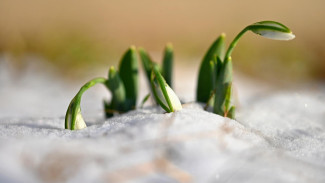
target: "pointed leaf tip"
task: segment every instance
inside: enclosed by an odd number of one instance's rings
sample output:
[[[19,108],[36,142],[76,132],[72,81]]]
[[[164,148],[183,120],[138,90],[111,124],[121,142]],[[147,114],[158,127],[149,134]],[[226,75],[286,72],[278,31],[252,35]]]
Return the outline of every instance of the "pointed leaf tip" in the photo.
[[[126,98],[131,107],[130,108],[130,109],[135,107],[136,105],[137,98],[138,92],[138,64],[135,46],[131,46],[124,54],[121,59],[119,66],[119,75],[124,85]]]

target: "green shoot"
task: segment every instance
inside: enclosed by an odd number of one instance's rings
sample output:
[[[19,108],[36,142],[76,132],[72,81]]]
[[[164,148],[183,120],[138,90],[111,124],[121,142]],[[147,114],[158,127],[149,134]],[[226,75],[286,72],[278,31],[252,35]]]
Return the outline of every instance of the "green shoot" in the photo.
[[[139,48],[138,50],[142,63],[144,69],[148,80],[150,84],[150,82],[151,74],[153,62],[146,50],[143,48]]]
[[[171,43],[170,43],[168,44],[167,44],[164,52],[164,56],[162,66],[162,75],[165,79],[168,85],[172,88],[172,79],[173,61],[173,47]]]
[[[222,60],[225,48],[224,44],[225,34],[221,34],[213,43],[208,50],[202,60],[199,72],[199,75],[197,84],[196,99],[198,102],[202,102],[204,103],[208,102],[211,92],[214,88],[214,86],[213,67],[211,67],[211,63],[210,62],[215,60],[216,57],[220,57]]]
[[[104,101],[104,105],[105,113],[106,117],[112,117],[116,113],[121,113],[126,112],[135,108],[137,99],[138,91],[138,70],[136,50],[135,46],[131,46],[126,52],[122,58],[119,67],[120,73],[114,67],[110,67],[108,79],[102,78],[97,78],[90,81],[85,84],[71,101],[66,114],[65,121],[65,128],[72,130],[81,129],[86,127],[86,123],[85,123],[81,114],[80,105],[81,98],[83,93],[88,89],[97,83],[101,83],[105,85],[112,95],[110,103]]]
[[[79,91],[70,103],[66,113],[65,120],[65,129],[76,130],[82,129],[86,127],[87,127],[81,114],[80,104],[81,100],[81,98],[84,92],[93,86],[98,83],[104,84],[108,81],[104,78],[96,78],[92,80],[83,85]]]
[[[290,29],[284,25],[280,23],[273,21],[262,21],[250,25],[244,28],[234,39],[230,44],[228,48],[224,58],[222,58],[222,54],[218,53],[218,49],[223,49],[223,38],[222,40],[222,44],[220,39],[225,37],[221,35],[214,43],[208,51],[201,64],[197,88],[197,101],[202,102],[206,102],[208,107],[209,104],[213,104],[213,112],[220,115],[234,119],[235,115],[235,106],[231,106],[232,80],[232,63],[231,54],[233,50],[237,44],[239,40],[247,31],[251,31],[254,33],[270,39],[279,40],[290,40],[295,38]],[[214,95],[214,103],[210,102]]]
[[[125,88],[126,104],[127,110],[130,110],[135,108],[137,100],[138,90],[138,66],[137,55],[135,46],[131,46],[126,52],[122,58],[120,62],[119,69],[119,73],[120,77],[123,82]]]
[[[144,105],[149,98],[150,97],[150,93],[146,95],[143,99],[141,103],[140,108],[143,108]]]
[[[130,104],[126,102],[126,94],[125,87],[118,73],[112,65],[109,70],[109,78],[107,82],[106,83],[107,88],[111,91],[112,97],[110,104],[106,103],[105,102],[105,107],[106,117],[112,117],[114,113],[119,112],[124,112],[128,110],[129,105]]]
[[[160,73],[158,68],[159,67],[155,65],[152,70],[151,77],[151,89],[153,93],[155,100],[167,113],[177,111],[182,109],[182,106],[179,99],[172,89],[170,88],[163,77]]]
[[[295,36],[289,28],[282,24],[278,22],[272,21],[262,21],[250,25],[243,29],[235,38],[231,43],[226,53],[226,54],[225,58],[229,57],[231,54],[234,48],[237,44],[239,40],[247,31],[251,31],[257,34],[270,39],[279,40],[290,40],[295,38]]]
[[[138,92],[138,65],[137,61],[136,48],[132,45],[124,54],[120,61],[119,68],[119,72],[115,70],[112,66],[109,71],[109,79],[107,83],[107,88],[111,91],[112,95],[112,99],[110,104],[104,101],[104,105],[105,113],[107,118],[112,117],[116,113],[121,113],[129,111],[135,109],[137,100]]]
[[[160,66],[155,63],[151,58],[147,52],[144,48],[140,48],[138,49],[140,57],[142,61],[142,64],[146,74],[147,78],[150,83],[151,80],[151,74],[153,67],[153,65],[157,65],[155,66],[158,67],[158,70],[161,71],[162,76],[166,79],[167,84],[171,87],[172,87],[172,80],[173,60],[173,47],[171,43],[168,43],[165,48],[164,52],[164,56],[162,64],[162,69],[160,69]]]

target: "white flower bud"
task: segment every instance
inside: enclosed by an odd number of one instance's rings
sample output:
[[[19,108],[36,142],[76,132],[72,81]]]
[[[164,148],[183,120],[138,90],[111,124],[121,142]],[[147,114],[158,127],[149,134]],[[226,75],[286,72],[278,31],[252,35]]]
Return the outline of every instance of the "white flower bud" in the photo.
[[[86,123],[84,121],[83,116],[82,118],[80,107],[77,111],[77,113],[75,117],[75,120],[72,119],[72,115],[71,111],[68,112],[66,120],[67,129],[73,130],[72,129],[72,125],[73,121],[75,121],[74,130],[77,130],[82,129],[87,127]]]
[[[257,34],[270,39],[277,40],[291,40],[295,38],[295,36],[288,27],[287,27],[280,23],[272,21],[261,21],[263,22],[258,22],[249,26],[248,25],[248,29]]]
[[[178,111],[182,109],[182,107],[181,103],[179,99],[173,90],[166,84],[163,86],[165,86],[167,93],[168,96],[170,100],[174,111]],[[168,106],[168,104],[165,97],[164,97],[163,93],[161,89],[161,87],[155,87],[157,94],[159,98],[163,103],[166,106]]]
[[[80,107],[79,109],[76,117],[75,126],[75,130],[77,130],[82,129],[87,127],[86,123],[85,123],[83,118],[81,114]]]
[[[290,32],[290,33],[281,32],[277,31],[265,30],[255,30],[257,31],[252,31],[255,33],[267,38],[275,40],[291,40],[295,38],[295,35]]]

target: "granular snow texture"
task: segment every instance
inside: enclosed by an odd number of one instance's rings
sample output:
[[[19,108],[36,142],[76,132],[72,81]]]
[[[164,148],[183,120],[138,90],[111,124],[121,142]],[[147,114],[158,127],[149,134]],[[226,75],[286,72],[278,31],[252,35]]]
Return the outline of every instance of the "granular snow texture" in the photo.
[[[289,182],[325,182],[325,90],[322,86],[309,91],[302,88],[273,92],[266,95],[262,92],[251,92],[251,82],[238,83],[240,99],[239,111],[236,120],[231,120],[203,110],[201,104],[189,103],[183,105],[184,109],[178,112],[165,114],[159,107],[148,106],[105,120],[99,114],[98,106],[90,101],[97,100],[96,95],[90,95],[82,102],[87,104],[90,110],[82,108],[88,127],[82,130],[72,131],[64,129],[64,113],[69,102],[75,92],[67,91],[67,95],[53,96],[55,87],[61,89],[65,88],[57,83],[48,90],[39,91],[40,95],[31,94],[41,88],[31,89],[26,82],[22,82],[20,87],[11,85],[7,80],[0,80],[6,87],[0,88],[1,100],[7,102],[13,99],[19,99],[6,104],[0,104],[0,182],[16,183],[61,182],[137,182],[141,183],[190,182],[206,183],[225,182],[247,182],[251,183],[270,182],[274,183]],[[189,96],[188,88],[176,88],[180,96],[184,96],[184,101],[189,101],[194,96]],[[48,79],[33,81],[27,77],[26,81],[39,82],[47,87]],[[22,103],[28,95],[34,101],[33,105]],[[48,115],[52,104],[54,105],[52,114]],[[96,115],[87,115],[97,110]],[[24,108],[28,109],[19,113]]]

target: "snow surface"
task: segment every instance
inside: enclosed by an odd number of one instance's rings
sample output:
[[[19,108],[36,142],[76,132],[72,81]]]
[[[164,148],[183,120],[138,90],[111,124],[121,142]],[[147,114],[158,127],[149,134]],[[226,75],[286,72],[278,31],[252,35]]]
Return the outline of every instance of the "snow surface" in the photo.
[[[149,182],[161,183],[170,182],[277,182],[325,182],[325,89],[322,84],[279,91],[274,91],[261,83],[237,77],[238,99],[238,111],[237,120],[231,120],[203,110],[201,104],[193,103],[195,74],[181,73],[189,77],[183,82],[176,80],[176,91],[182,100],[187,102],[181,111],[167,114],[158,107],[148,106],[104,121],[101,111],[103,107],[98,105],[106,91],[99,87],[85,95],[82,102],[82,112],[88,125],[86,129],[76,131],[64,130],[64,117],[66,108],[79,86],[68,87],[48,74],[35,72],[37,66],[30,69],[19,78],[12,79],[9,63],[0,61],[0,97],[1,101],[0,106],[0,182],[30,182]],[[55,92],[67,89],[62,93]],[[142,97],[147,93],[142,91]],[[176,78],[180,78],[176,72]]]

